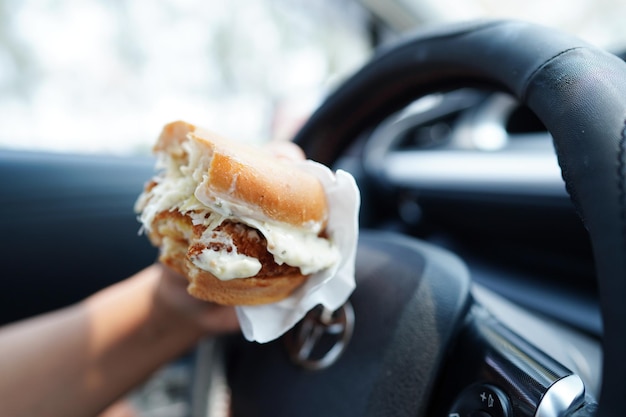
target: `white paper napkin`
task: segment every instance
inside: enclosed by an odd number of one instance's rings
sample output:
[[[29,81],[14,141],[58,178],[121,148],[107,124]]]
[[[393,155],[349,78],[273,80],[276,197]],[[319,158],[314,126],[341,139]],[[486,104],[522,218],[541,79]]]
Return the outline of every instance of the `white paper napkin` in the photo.
[[[348,173],[339,169],[335,174],[324,165],[308,160],[301,163],[302,168],[319,178],[324,186],[329,206],[329,217],[327,227],[328,234],[338,245],[341,255],[341,261],[333,268],[320,272],[309,277],[305,284],[287,298],[276,303],[257,306],[241,306],[236,309],[242,332],[247,340],[265,343],[276,339],[293,327],[311,309],[320,304],[333,311],[345,303],[355,288],[355,261],[358,236],[358,213],[360,205],[360,194],[354,178]]]

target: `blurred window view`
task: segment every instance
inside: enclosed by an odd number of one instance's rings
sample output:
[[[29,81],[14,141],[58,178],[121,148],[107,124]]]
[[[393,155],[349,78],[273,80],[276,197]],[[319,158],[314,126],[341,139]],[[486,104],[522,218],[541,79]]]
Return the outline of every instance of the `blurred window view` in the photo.
[[[0,148],[127,154],[147,153],[165,123],[181,118],[242,141],[263,141],[272,136],[289,136],[332,83],[362,63],[369,53],[362,10],[349,1],[255,0],[204,1],[200,0],[139,0],[131,1],[85,0],[0,0]]]
[[[457,0],[359,0],[364,4],[391,24],[396,31],[410,30],[420,25],[487,18],[502,18],[523,20],[558,28],[580,37],[593,44],[614,51],[622,51],[626,46],[626,27],[623,22],[626,14],[626,2],[621,0]]]
[[[621,22],[626,14],[626,3],[621,0],[401,0],[251,0],[207,1],[195,0],[0,0],[0,148],[146,155],[163,125],[171,120],[184,119],[241,141],[259,142],[273,138],[289,138],[326,93],[368,59],[376,43],[428,24],[489,17],[519,18],[557,27],[618,53],[626,46],[626,26]]]

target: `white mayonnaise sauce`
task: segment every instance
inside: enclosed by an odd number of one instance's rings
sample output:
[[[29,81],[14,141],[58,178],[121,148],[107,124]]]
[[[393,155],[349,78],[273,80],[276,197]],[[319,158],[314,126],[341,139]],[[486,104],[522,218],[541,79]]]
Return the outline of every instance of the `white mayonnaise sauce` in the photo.
[[[243,255],[238,253],[234,250],[230,253],[225,250],[217,251],[207,248],[202,251],[199,255],[191,257],[191,261],[199,268],[209,272],[221,280],[229,280],[239,278],[245,278],[254,276],[261,270],[261,263],[255,258]]]
[[[230,252],[225,249],[218,251],[208,248],[190,259],[196,266],[211,273],[221,280],[252,277],[257,274],[262,266],[257,259],[238,253],[232,241],[225,243],[223,234],[210,233],[226,219],[233,219],[256,229],[266,238],[268,250],[274,257],[277,264],[285,264],[299,268],[305,276],[333,266],[339,259],[339,250],[331,240],[318,237],[321,223],[313,223],[301,230],[288,225],[257,218],[258,214],[249,207],[229,202],[207,193],[208,171],[207,163],[202,164],[198,145],[190,140],[182,144],[189,157],[188,165],[179,165],[171,158],[161,159],[160,166],[165,169],[148,195],[144,195],[137,201],[136,210],[141,211],[140,220],[148,231],[157,213],[174,208],[190,216],[194,225],[204,224],[207,229],[199,241],[207,245],[212,242],[219,242],[230,248]]]
[[[288,226],[275,223],[257,221],[253,219],[243,218],[241,221],[258,230],[267,239],[267,249],[274,257],[277,264],[285,264],[300,268],[303,275],[309,275],[334,265],[339,259],[339,250],[330,240],[318,237],[316,233],[305,231]]]

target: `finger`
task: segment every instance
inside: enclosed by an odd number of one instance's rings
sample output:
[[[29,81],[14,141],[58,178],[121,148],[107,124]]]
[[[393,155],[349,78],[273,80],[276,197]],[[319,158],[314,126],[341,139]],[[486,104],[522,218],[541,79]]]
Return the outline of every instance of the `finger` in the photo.
[[[199,319],[202,326],[214,335],[228,333],[232,333],[238,331],[240,328],[237,316],[234,307],[221,306],[216,304],[210,304]]]
[[[286,141],[273,141],[275,142],[270,142],[265,146],[271,153],[280,158],[292,160],[305,160],[305,155],[303,151],[299,146],[292,142]]]
[[[197,299],[190,295],[187,291],[187,287],[188,281],[181,275],[161,264],[162,272],[162,278],[161,295],[163,299],[168,301],[171,306],[194,322],[207,332],[213,335],[236,331],[240,328],[235,311],[233,307],[222,306],[214,303]]]

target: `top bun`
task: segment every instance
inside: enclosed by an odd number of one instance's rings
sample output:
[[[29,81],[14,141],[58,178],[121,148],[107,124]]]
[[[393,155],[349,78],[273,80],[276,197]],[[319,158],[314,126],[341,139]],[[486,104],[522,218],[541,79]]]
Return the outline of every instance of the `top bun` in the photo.
[[[164,152],[174,159],[189,159],[188,150],[182,143],[190,140],[200,147],[202,164],[208,167],[204,174],[206,176],[196,191],[197,198],[204,204],[222,206],[225,202],[236,214],[243,214],[261,221],[272,221],[286,224],[296,227],[320,231],[324,229],[328,217],[326,196],[322,185],[316,177],[298,168],[297,163],[293,161],[279,158],[261,148],[241,144],[225,139],[214,133],[185,122],[177,121],[165,126],[155,146],[155,152]]]
[[[160,249],[159,260],[189,279],[188,292],[198,298],[227,305],[255,305],[275,302],[287,297],[310,276],[333,267],[341,261],[341,252],[326,228],[328,220],[328,205],[325,190],[319,178],[308,172],[302,162],[283,159],[261,148],[235,143],[188,123],[178,121],[165,126],[154,148],[159,158],[158,165],[162,169],[146,186],[135,206],[145,230],[152,243]]]

